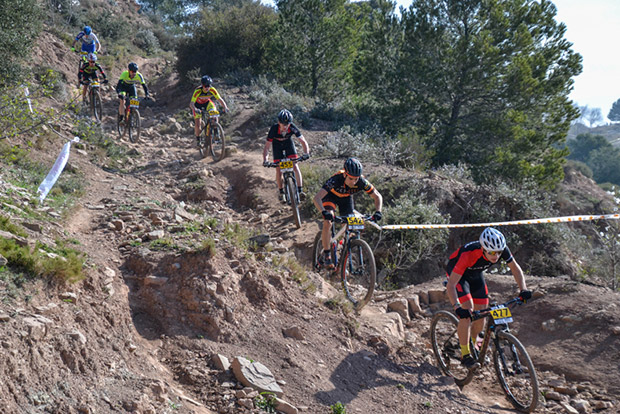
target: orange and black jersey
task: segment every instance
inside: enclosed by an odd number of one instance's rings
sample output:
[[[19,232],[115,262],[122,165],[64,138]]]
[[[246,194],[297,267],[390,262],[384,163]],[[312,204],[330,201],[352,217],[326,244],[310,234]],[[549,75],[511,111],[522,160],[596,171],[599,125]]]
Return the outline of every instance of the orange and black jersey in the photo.
[[[284,141],[291,138],[294,134],[298,139],[302,134],[298,128],[292,123],[288,127],[285,131],[280,129],[279,123],[275,123],[270,129],[268,133],[267,140],[269,142],[273,142],[274,140],[279,141]]]
[[[466,279],[472,276],[477,276],[494,264],[487,260],[483,257],[483,250],[479,241],[472,241],[457,249],[450,257],[446,266],[446,270],[448,277],[453,271]],[[505,247],[499,258],[507,263],[513,261],[513,257],[508,247]]]
[[[322,188],[326,190],[328,193],[333,194],[339,197],[347,197],[360,191],[364,191],[369,194],[373,192],[374,186],[361,175],[353,187],[349,187],[345,185],[345,171],[341,169],[338,173],[334,174],[331,178],[326,181]]]

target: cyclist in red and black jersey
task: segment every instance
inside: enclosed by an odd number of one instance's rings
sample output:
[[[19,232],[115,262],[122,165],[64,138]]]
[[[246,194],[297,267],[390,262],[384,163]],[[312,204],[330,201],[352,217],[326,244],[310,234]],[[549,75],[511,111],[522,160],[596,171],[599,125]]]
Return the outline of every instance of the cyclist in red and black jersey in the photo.
[[[352,195],[359,192],[364,191],[373,198],[376,210],[372,217],[373,221],[379,221],[382,217],[382,196],[371,183],[362,176],[362,165],[358,159],[354,158],[350,158],[345,161],[344,168],[335,174],[328,180],[314,197],[314,203],[317,208],[322,213],[324,220],[322,228],[322,243],[324,252],[320,260],[323,265],[328,268],[333,267],[330,251],[330,233],[331,223],[334,219],[334,210],[338,207],[340,217],[354,213],[354,205]]]
[[[273,162],[278,162],[282,159],[295,159],[299,158],[292,137],[294,135],[298,138],[302,145],[304,155],[301,157],[306,160],[309,156],[309,145],[300,131],[293,122],[293,114],[285,108],[278,113],[278,122],[271,127],[268,133],[263,152],[263,166],[269,166],[268,156],[270,148],[273,147]],[[306,195],[303,191],[303,186],[302,175],[296,162],[293,168],[298,187],[299,196],[301,200],[305,199]],[[279,191],[279,198],[283,203],[285,199],[281,170],[278,166],[276,169],[276,180]]]
[[[475,338],[484,328],[484,318],[471,323],[472,310],[480,310],[489,306],[488,289],[483,274],[484,270],[499,262],[500,258],[507,263],[520,290],[519,296],[525,301],[529,300],[533,294],[527,288],[523,272],[507,246],[503,234],[494,228],[489,227],[482,232],[478,241],[469,242],[455,251],[450,257],[446,267],[446,272],[448,277],[447,292],[456,314],[460,318],[457,330],[461,349],[463,365],[470,369],[479,367],[479,363],[473,359],[469,346],[470,338]]]

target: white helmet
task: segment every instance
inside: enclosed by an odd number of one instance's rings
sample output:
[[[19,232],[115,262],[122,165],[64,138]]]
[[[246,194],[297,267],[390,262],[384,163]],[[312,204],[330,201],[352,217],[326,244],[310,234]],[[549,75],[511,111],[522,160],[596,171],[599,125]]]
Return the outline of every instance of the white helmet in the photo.
[[[96,62],[97,60],[97,55],[94,53],[90,53],[87,55],[87,59],[90,61]]]
[[[483,249],[488,250],[486,251],[500,252],[504,250],[506,246],[505,238],[502,233],[495,229],[488,226],[481,234],[479,240]]]

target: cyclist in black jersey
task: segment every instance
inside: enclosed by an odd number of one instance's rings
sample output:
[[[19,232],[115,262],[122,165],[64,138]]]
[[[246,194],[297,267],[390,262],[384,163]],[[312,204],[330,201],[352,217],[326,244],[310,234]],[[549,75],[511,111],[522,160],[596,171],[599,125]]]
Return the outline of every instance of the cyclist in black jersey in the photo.
[[[483,329],[484,325],[484,318],[471,323],[472,310],[480,310],[489,306],[488,289],[482,272],[502,260],[506,261],[520,290],[519,295],[523,301],[529,300],[532,295],[527,287],[522,269],[513,257],[502,233],[493,228],[489,227],[482,232],[479,240],[470,242],[459,248],[450,256],[446,268],[448,278],[447,285],[447,293],[456,315],[460,318],[457,329],[462,357],[462,364],[470,369],[478,368],[480,364],[473,359],[469,346],[470,338],[476,338]]]
[[[309,145],[300,131],[293,122],[293,114],[285,108],[278,113],[278,122],[270,127],[265,144],[263,154],[263,166],[269,166],[268,156],[270,148],[273,146],[273,161],[277,162],[283,159],[295,159],[299,158],[292,136],[295,135],[301,142],[304,154],[301,158],[306,159],[310,156],[309,151]],[[302,174],[296,162],[293,167],[296,181],[297,181],[300,200],[304,200],[307,196],[303,191],[303,187]],[[276,170],[276,180],[279,191],[279,197],[281,202],[286,202],[285,198],[281,171],[279,167]]]
[[[100,72],[104,80],[103,81],[104,84],[108,83],[106,75],[102,67],[97,62],[97,55],[93,53],[89,53],[87,56],[87,60],[81,64],[80,69],[78,75],[79,83],[83,85],[82,97],[85,101],[88,85],[91,79],[96,80],[98,79],[97,72],[98,70]]]
[[[373,221],[379,221],[382,217],[382,196],[371,183],[362,176],[362,165],[358,159],[354,158],[348,158],[344,164],[344,169],[339,171],[328,180],[314,197],[314,203],[317,208],[322,214],[324,219],[322,229],[322,243],[324,252],[320,260],[323,266],[329,269],[333,267],[330,251],[330,233],[331,223],[334,219],[334,210],[338,207],[340,217],[354,213],[354,205],[352,195],[361,191],[365,192],[373,198],[376,210],[372,217]]]

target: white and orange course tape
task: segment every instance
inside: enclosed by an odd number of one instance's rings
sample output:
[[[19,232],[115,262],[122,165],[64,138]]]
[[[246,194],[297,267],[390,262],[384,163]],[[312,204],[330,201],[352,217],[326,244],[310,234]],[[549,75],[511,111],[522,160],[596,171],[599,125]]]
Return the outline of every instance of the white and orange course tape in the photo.
[[[389,225],[381,226],[382,230],[427,229],[458,228],[490,227],[531,224],[540,224],[584,221],[601,220],[615,220],[620,219],[620,214],[608,214],[606,215],[584,215],[557,217],[520,220],[512,221],[480,223],[462,224],[415,224]]]

